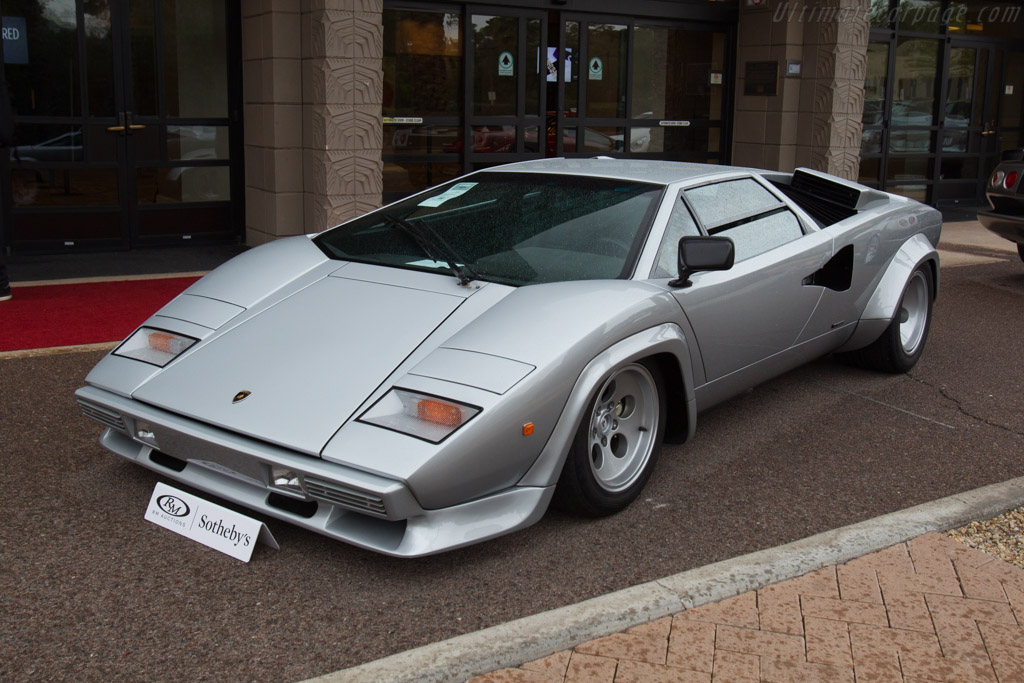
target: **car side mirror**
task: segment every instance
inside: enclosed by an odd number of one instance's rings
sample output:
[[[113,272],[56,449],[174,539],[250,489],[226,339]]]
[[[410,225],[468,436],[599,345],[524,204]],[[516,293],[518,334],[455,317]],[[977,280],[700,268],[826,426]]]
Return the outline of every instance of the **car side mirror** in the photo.
[[[734,265],[735,248],[732,240],[727,237],[705,236],[685,236],[680,239],[678,247],[678,278],[667,283],[672,287],[683,288],[691,285],[689,278],[695,272],[705,271],[728,270]]]

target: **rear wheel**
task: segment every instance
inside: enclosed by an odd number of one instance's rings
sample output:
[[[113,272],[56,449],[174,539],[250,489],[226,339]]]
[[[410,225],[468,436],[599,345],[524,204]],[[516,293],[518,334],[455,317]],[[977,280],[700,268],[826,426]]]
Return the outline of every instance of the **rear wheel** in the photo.
[[[914,271],[905,288],[893,319],[882,335],[869,346],[843,355],[844,359],[865,368],[895,373],[907,372],[914,367],[922,354],[930,326],[934,286],[930,266],[924,265]]]
[[[666,398],[661,375],[654,363],[640,362],[619,367],[602,384],[583,417],[558,483],[555,501],[561,508],[574,513],[596,517],[608,515],[624,509],[637,497],[649,478],[656,462],[664,436]]]

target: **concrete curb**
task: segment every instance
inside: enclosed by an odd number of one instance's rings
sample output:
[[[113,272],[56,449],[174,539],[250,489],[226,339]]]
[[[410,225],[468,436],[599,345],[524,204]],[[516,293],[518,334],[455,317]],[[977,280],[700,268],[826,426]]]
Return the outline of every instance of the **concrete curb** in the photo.
[[[111,350],[120,344],[120,341],[114,341],[92,344],[37,348],[0,352],[0,360],[23,358],[29,358],[72,353],[83,353],[104,350]]]
[[[473,676],[531,661],[600,637],[691,608],[793,578],[830,565],[840,564],[932,531],[943,531],[972,521],[990,518],[1024,504],[1024,477],[969,491],[765,550],[709,565],[571,605],[400,653],[358,666],[309,680],[318,683],[377,681],[462,681]]]

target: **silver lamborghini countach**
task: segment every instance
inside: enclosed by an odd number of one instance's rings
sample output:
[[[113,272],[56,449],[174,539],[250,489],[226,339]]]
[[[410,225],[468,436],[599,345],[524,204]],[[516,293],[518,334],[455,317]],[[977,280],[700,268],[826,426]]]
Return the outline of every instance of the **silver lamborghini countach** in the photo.
[[[482,541],[533,525],[552,502],[581,516],[605,516],[629,506],[651,477],[664,439],[681,444],[694,434],[699,412],[812,359],[833,353],[857,364],[887,372],[907,372],[922,356],[939,282],[940,213],[929,207],[809,169],[787,173],[694,164],[597,158],[524,162],[475,172],[313,235],[288,238],[246,252],[205,276],[151,317],[92,370],[76,396],[85,414],[105,425],[100,444],[165,478],[333,538],[395,557],[422,556]]]

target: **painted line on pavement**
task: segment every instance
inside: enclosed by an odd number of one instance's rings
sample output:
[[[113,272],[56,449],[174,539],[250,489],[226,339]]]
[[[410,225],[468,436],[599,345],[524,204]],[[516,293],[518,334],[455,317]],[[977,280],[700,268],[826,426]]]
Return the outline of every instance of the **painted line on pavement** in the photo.
[[[516,666],[571,648],[582,643],[694,607],[724,599],[848,561],[930,532],[959,527],[969,522],[993,517],[1024,504],[1024,476],[951,496],[779,546],[684,572],[578,603],[400,653],[359,666],[310,679],[307,683],[459,681],[503,668]]]
[[[954,426],[914,412],[870,397],[856,392],[840,388],[840,387],[817,380],[808,380],[810,383],[838,393],[844,393],[908,415],[949,429],[956,429]]]

